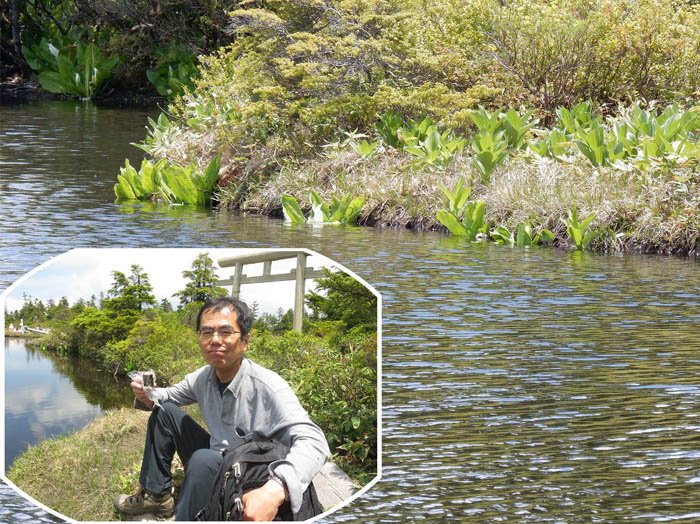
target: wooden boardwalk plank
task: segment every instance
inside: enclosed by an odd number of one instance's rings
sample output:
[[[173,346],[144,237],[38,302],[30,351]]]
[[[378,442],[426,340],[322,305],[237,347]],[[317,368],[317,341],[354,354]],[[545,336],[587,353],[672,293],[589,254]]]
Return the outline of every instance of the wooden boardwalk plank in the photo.
[[[347,499],[359,489],[359,486],[354,483],[346,473],[335,464],[331,462],[327,462],[313,480],[314,485],[321,505],[324,511]]]

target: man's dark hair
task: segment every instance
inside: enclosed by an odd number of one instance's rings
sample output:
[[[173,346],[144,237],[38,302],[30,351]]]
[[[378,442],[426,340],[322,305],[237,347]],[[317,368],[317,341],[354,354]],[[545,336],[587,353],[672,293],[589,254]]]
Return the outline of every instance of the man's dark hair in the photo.
[[[243,301],[239,299],[227,296],[217,296],[206,301],[199,311],[196,321],[196,328],[198,332],[200,328],[201,317],[205,311],[220,311],[227,308],[231,309],[237,313],[237,322],[241,331],[241,338],[245,338],[250,331],[253,321],[253,315],[247,304]]]

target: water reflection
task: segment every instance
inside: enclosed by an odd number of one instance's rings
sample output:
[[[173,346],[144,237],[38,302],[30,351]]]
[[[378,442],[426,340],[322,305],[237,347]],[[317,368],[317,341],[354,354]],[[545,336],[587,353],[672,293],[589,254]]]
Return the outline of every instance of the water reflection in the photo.
[[[0,192],[0,213],[13,241],[2,240],[0,277],[6,286],[16,276],[70,246],[307,247],[339,261],[374,285],[383,294],[384,314],[383,373],[383,478],[367,495],[328,518],[326,522],[594,522],[696,520],[700,507],[695,497],[700,481],[700,460],[697,443],[700,430],[700,344],[697,335],[700,312],[700,267],[696,261],[648,256],[615,256],[465,243],[459,239],[432,233],[370,229],[287,227],[275,219],[140,205],[124,207],[110,203],[114,172],[96,175],[99,197],[85,199],[79,191],[68,204],[52,197],[51,180],[47,173],[34,178],[50,206],[29,195]],[[37,244],[22,227],[22,214],[27,214],[47,232]],[[125,152],[110,147],[120,165]]]
[[[128,405],[134,400],[126,383],[96,369],[94,365],[85,359],[63,357],[52,353],[45,353],[31,347],[27,347],[22,339],[9,339],[5,339],[5,382],[6,386],[5,421],[5,458],[7,466],[29,446],[56,435],[66,434],[81,428],[90,420],[102,414],[105,409]]]

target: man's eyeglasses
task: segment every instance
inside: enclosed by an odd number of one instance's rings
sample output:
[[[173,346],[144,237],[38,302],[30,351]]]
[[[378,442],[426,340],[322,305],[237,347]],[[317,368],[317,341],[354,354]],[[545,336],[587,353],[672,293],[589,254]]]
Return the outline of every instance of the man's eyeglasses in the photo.
[[[214,334],[218,334],[218,335],[221,340],[225,340],[231,338],[235,334],[240,333],[240,331],[236,331],[232,328],[223,327],[217,330],[210,328],[204,328],[200,329],[199,334],[199,338],[203,340],[209,340],[213,338]]]

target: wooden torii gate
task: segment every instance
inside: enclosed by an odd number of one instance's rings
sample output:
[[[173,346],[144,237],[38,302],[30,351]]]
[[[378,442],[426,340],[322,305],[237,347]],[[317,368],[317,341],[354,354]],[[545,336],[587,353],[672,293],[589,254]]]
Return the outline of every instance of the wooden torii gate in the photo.
[[[295,294],[293,329],[302,332],[302,326],[305,286],[305,280],[323,277],[323,271],[305,267],[308,253],[301,251],[264,250],[258,253],[222,258],[218,260],[219,267],[234,267],[234,274],[227,279],[217,281],[218,286],[232,286],[231,296],[239,299],[241,286],[245,284],[263,283],[287,281],[296,281]],[[271,270],[272,262],[296,258],[296,268],[287,273],[273,274]],[[250,277],[243,273],[244,265],[255,263],[263,263],[263,275]]]

